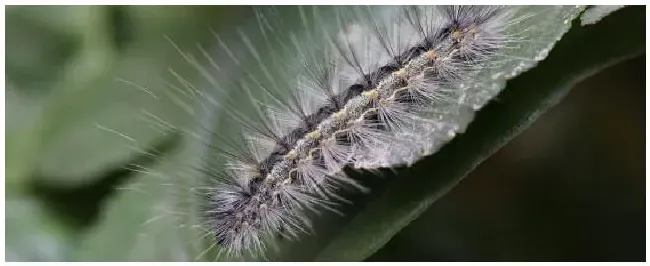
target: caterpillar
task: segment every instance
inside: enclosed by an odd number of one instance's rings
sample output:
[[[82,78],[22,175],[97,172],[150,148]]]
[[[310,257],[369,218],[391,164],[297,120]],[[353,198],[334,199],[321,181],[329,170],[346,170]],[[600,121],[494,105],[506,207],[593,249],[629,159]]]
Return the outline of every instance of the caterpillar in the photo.
[[[199,186],[192,189],[198,198],[197,224],[216,248],[229,257],[241,257],[247,254],[263,255],[276,238],[295,240],[312,232],[312,214],[327,211],[337,212],[337,205],[346,201],[339,191],[349,188],[365,191],[364,185],[346,175],[345,169],[371,171],[411,164],[434,153],[466,128],[476,111],[498,95],[506,80],[526,70],[545,57],[583,7],[577,6],[391,6],[331,8],[298,7],[299,23],[287,22],[273,9],[256,12],[257,33],[237,31],[238,46],[227,45],[219,35],[216,56],[202,49],[206,63],[178,50],[207,80],[206,89],[197,89],[195,84],[178,76],[182,94],[201,99],[197,106],[208,112],[219,113],[219,120],[215,125],[203,124],[196,126],[210,133],[204,137],[191,130],[184,131],[202,142],[207,151],[199,168]],[[151,115],[161,127],[175,128],[168,123]],[[243,64],[245,57],[256,63],[253,67]]]

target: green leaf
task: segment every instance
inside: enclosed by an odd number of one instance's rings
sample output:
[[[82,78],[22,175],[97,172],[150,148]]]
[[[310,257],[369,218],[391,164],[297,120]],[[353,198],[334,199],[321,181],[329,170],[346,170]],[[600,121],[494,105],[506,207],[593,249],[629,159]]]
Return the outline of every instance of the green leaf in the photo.
[[[60,202],[49,202],[50,198],[41,196],[59,191],[77,191],[101,182],[100,178],[116,164],[136,153],[138,148],[144,149],[161,137],[161,129],[141,118],[143,109],[179,127],[190,120],[180,105],[160,96],[171,91],[166,82],[176,83],[166,75],[170,67],[187,79],[193,78],[182,70],[189,65],[164,38],[166,34],[178,44],[193,45],[197,42],[206,43],[214,38],[206,33],[210,25],[238,16],[236,9],[219,7],[130,7],[19,7],[8,10],[7,49],[7,171],[6,188],[18,195],[20,203],[7,202],[7,252],[9,260],[70,260],[72,252],[77,257],[92,260],[99,258],[125,259],[130,253],[134,259],[178,258],[177,253],[168,253],[168,249],[149,252],[128,249],[134,241],[131,237],[140,232],[139,221],[163,195],[157,194],[143,196],[133,193],[123,196],[126,200],[119,201],[118,215],[104,218],[102,225],[109,223],[108,229],[96,229],[101,233],[91,233],[94,245],[84,246],[73,252],[71,245],[85,228],[73,222],[77,218],[60,216],[84,211],[85,206],[102,206],[105,202],[74,202],[74,197]],[[185,248],[184,242],[175,241],[174,235],[165,234],[169,228],[149,235],[163,238],[150,242],[149,250],[156,250],[160,242]],[[98,128],[97,124],[128,135],[134,142]],[[118,79],[133,81],[158,96],[160,101],[148,93]],[[56,191],[34,191],[34,182],[46,188],[58,186]],[[152,183],[151,187],[159,187],[159,182]],[[152,182],[154,178],[139,178]],[[93,190],[81,192],[86,196]],[[37,193],[36,197],[26,193]]]
[[[32,96],[16,89],[14,84],[7,81],[5,82],[6,100],[6,109],[11,115],[6,116],[6,153],[8,156],[6,157],[5,184],[10,190],[13,189],[20,190],[24,184],[24,177],[29,174],[29,170],[33,167],[31,159],[35,156],[29,152],[34,150],[32,140],[37,137],[39,132],[35,129],[36,125],[35,120],[39,112],[42,100],[38,97]]]
[[[192,44],[214,38],[205,33],[209,25],[230,19],[238,13],[232,11],[226,15],[214,11],[221,8],[173,7],[21,7],[12,9],[8,12],[7,49],[7,78],[17,95],[30,101],[29,129],[25,125],[18,133],[11,132],[12,147],[8,152],[11,182],[23,183],[38,175],[42,180],[37,181],[61,186],[72,187],[91,183],[105,169],[134,152],[130,147],[144,148],[150,145],[160,133],[145,121],[143,109],[174,125],[181,125],[187,120],[187,114],[179,111],[179,106],[160,96],[160,100],[134,86],[118,80],[131,81],[158,96],[170,90],[165,82],[175,83],[174,79],[164,78],[170,67],[189,80],[194,77],[184,72],[189,66],[163,37],[168,35],[180,44]],[[8,117],[16,121],[25,116],[18,103],[7,108]],[[135,141],[131,141],[101,129],[97,125],[122,133]]]
[[[194,226],[195,222],[186,220],[190,217],[197,217],[193,209],[199,204],[194,201],[192,191],[184,191],[178,187],[196,187],[197,184],[185,183],[195,179],[185,179],[188,174],[185,170],[201,153],[202,147],[187,145],[184,148],[160,158],[158,165],[152,167],[134,166],[141,173],[128,183],[118,187],[119,194],[109,201],[100,215],[99,222],[85,233],[73,255],[73,260],[86,261],[183,261],[194,260],[202,250],[199,241],[191,241],[201,237],[198,231]]]
[[[140,165],[134,166],[141,174],[120,188],[120,193],[106,205],[102,213],[98,223],[86,233],[73,256],[75,260],[92,261],[100,260],[117,261],[191,261],[204,259],[207,253],[202,241],[206,235],[199,226],[199,218],[200,199],[195,189],[202,185],[201,180],[193,177],[199,174],[197,170],[209,148],[204,141],[210,137],[210,132],[198,128],[187,134],[180,132],[173,132],[182,136],[182,142],[179,149],[164,155],[154,154],[158,158],[159,165],[148,167]],[[215,113],[212,106],[198,105],[205,108],[193,109],[200,128],[209,127],[213,122]],[[151,151],[144,154],[153,154]],[[106,246],[112,247],[106,250]]]
[[[548,58],[532,70],[508,82],[507,90],[500,94],[498,102],[493,102],[480,112],[465,134],[460,136],[445,147],[438,153],[418,163],[410,168],[397,170],[399,179],[390,186],[383,195],[354,217],[315,259],[319,261],[356,261],[365,259],[389,241],[391,237],[419,215],[430,205],[450,190],[478,165],[515,136],[529,126],[543,113],[560,102],[570,90],[573,84],[605,67],[643,52],[645,45],[643,27],[645,10],[641,8],[627,8],[590,27],[574,27],[556,46]],[[585,43],[593,44],[585,47]]]
[[[5,206],[5,219],[6,225],[5,252],[7,261],[64,261],[69,260],[73,247],[73,240],[67,229],[51,216],[41,203],[29,196],[13,195],[7,195]]]

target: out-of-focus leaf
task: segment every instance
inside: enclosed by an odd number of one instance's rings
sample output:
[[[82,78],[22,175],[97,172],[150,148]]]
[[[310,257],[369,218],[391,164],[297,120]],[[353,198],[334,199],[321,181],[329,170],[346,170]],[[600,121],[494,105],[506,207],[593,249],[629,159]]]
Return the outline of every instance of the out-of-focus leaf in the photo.
[[[108,203],[101,215],[99,222],[86,233],[73,256],[75,260],[90,261],[194,261],[204,250],[201,244],[202,235],[194,217],[198,217],[196,211],[200,206],[192,189],[200,185],[192,182],[199,180],[187,177],[193,174],[190,166],[197,164],[196,160],[203,153],[204,145],[195,141],[193,144],[185,145],[183,149],[164,157],[159,165],[149,168],[137,167],[142,173],[119,189],[120,193]]]
[[[75,254],[75,260],[99,260],[126,261],[130,260],[165,261],[211,260],[203,243],[205,234],[198,226],[198,212],[200,196],[194,191],[200,186],[197,169],[197,159],[209,160],[201,156],[210,148],[206,144],[211,136],[204,128],[210,128],[216,112],[208,109],[216,107],[209,98],[203,97],[200,104],[187,102],[181,109],[193,114],[186,122],[198,122],[198,128],[192,129],[190,134],[185,135],[187,143],[183,143],[183,151],[163,160],[162,166],[144,170],[150,172],[140,175],[125,185],[126,189],[120,189],[120,194],[108,204],[102,213],[98,223],[87,232]],[[191,126],[175,122],[174,126],[182,133]],[[159,79],[172,76],[168,73],[152,75]],[[160,98],[170,99],[170,95],[161,94]],[[194,82],[197,87],[211,85]],[[148,13],[152,11],[144,8],[138,12]],[[200,30],[210,32],[206,25]],[[177,102],[169,105],[179,107]],[[231,66],[222,66],[223,71],[227,68]],[[105,246],[116,247],[109,250]],[[239,48],[233,47],[235,53]],[[145,67],[140,71],[148,71]],[[158,114],[151,110],[151,114]],[[238,58],[243,62],[244,58]]]
[[[7,261],[64,261],[69,260],[72,252],[72,236],[67,229],[51,216],[43,206],[35,199],[27,196],[7,195],[5,203],[5,229],[6,234],[5,239],[5,256]]]
[[[32,173],[47,179],[42,181],[62,186],[75,186],[89,183],[110,165],[134,152],[129,146],[143,149],[152,143],[158,134],[159,128],[152,128],[152,122],[145,122],[147,112],[174,125],[180,125],[187,120],[187,114],[179,111],[179,106],[159,96],[170,89],[167,83],[179,84],[167,70],[171,68],[190,81],[194,72],[183,71],[188,65],[169,42],[165,42],[164,36],[169,35],[172,40],[186,47],[198,42],[205,43],[214,39],[209,33],[209,26],[232,18],[237,12],[218,13],[219,8],[175,7],[103,7],[56,7],[56,12],[49,7],[19,7],[8,12],[8,50],[7,79],[12,81],[17,92],[33,92],[34,110],[39,110],[32,118],[30,134],[13,135],[12,142],[30,144],[10,149],[7,155],[12,161],[12,181],[29,180]],[[7,112],[10,117],[19,117],[20,109],[9,108]],[[124,134],[128,138],[100,129],[99,125]],[[135,86],[118,80],[133,81]]]
[[[95,223],[107,200],[113,197],[118,192],[116,188],[120,187],[129,182],[144,168],[148,168],[156,164],[159,159],[177,151],[181,142],[179,134],[164,134],[156,144],[146,150],[132,155],[96,177],[96,181],[82,186],[64,187],[53,184],[34,181],[29,184],[29,192],[44,202],[45,206],[69,226],[80,231]],[[44,178],[36,177],[36,181]]]
[[[479,164],[532,123],[547,110],[558,103],[570,89],[574,83],[604,67],[642,52],[645,46],[643,29],[644,8],[631,8],[610,17],[591,27],[574,27],[557,45],[547,60],[543,61],[534,69],[509,82],[507,90],[499,96],[500,101],[493,103],[479,113],[476,120],[470,125],[466,134],[459,137],[438,153],[420,162],[411,168],[397,170],[400,179],[366,209],[355,216],[315,259],[321,261],[352,261],[365,259],[388,241],[397,232],[420,214],[432,203],[451,189]],[[594,45],[585,46],[586,42]]]
[[[5,162],[6,167],[5,172],[5,184],[9,190],[21,190],[24,181],[22,177],[28,175],[33,165],[32,159],[36,155],[31,153],[34,149],[32,140],[38,137],[39,131],[35,129],[36,125],[36,117],[40,111],[42,97],[31,95],[22,91],[18,91],[10,81],[5,81],[6,110],[10,110],[11,114],[6,117],[5,127],[6,139],[6,152],[7,156]]]

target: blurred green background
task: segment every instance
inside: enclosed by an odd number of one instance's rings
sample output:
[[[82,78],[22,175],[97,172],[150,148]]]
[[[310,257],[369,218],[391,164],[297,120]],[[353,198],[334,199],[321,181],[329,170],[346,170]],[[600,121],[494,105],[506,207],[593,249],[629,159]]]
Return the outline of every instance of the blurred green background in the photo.
[[[189,79],[196,74],[167,40],[165,35],[181,48],[212,47],[216,40],[209,31],[229,27],[239,21],[254,20],[243,7],[189,7],[121,6],[27,7],[6,7],[6,201],[6,260],[128,260],[133,255],[126,255],[138,232],[124,231],[119,234],[110,231],[119,224],[139,224],[138,215],[153,206],[110,187],[138,177],[136,173],[120,170],[127,162],[154,163],[137,159],[123,139],[98,129],[97,124],[125,132],[139,141],[132,146],[144,148],[154,145],[160,150],[174,150],[177,143],[145,125],[134,115],[143,107],[166,119],[180,123],[185,121],[173,104],[155,100],[122,80],[132,81],[154,92],[160,87],[165,87],[170,68]],[[645,260],[645,189],[644,158],[645,56],[609,68],[579,84],[565,101],[483,164],[457,187],[401,232],[369,260],[374,261],[548,261]],[[170,254],[153,254],[142,258],[173,259]]]

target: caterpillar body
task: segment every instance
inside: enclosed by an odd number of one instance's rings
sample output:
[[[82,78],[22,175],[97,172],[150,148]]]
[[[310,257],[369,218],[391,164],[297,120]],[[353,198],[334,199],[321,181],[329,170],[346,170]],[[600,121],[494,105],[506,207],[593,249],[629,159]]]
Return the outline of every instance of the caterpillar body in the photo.
[[[338,191],[350,187],[364,189],[357,181],[346,176],[344,169],[373,170],[411,164],[435,152],[467,127],[475,112],[496,96],[508,78],[515,76],[543,59],[582,8],[577,6],[522,7],[518,6],[392,6],[388,7],[336,7],[328,11],[307,7],[298,7],[299,22],[285,25],[274,10],[257,13],[258,35],[238,31],[240,46],[226,45],[220,38],[217,56],[207,58],[206,68],[193,57],[181,52],[206,78],[210,89],[198,90],[188,81],[179,79],[187,93],[203,99],[198,105],[208,112],[221,114],[216,125],[198,125],[210,133],[208,137],[186,132],[205,143],[207,153],[200,168],[201,187],[191,188],[200,198],[197,224],[218,250],[229,257],[240,257],[246,254],[263,254],[278,236],[294,240],[311,232],[312,214],[327,210],[336,212],[338,203],[345,200]],[[257,64],[253,67],[244,69],[243,53]],[[297,26],[298,30],[286,30]]]

